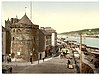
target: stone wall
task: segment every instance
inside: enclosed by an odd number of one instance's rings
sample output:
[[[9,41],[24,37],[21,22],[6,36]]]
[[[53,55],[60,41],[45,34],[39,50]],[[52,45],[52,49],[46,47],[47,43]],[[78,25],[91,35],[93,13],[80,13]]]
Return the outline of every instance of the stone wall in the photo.
[[[25,27],[21,28],[17,27],[19,28],[12,28],[11,31],[11,48],[12,46],[11,50],[15,55],[16,58],[23,58],[25,60],[29,61],[30,55],[31,51],[32,53],[33,57],[36,61],[37,56],[34,55],[36,55],[38,51],[38,36],[37,38],[38,34],[37,36],[37,30],[33,28],[23,28]],[[18,52],[20,52],[20,55],[18,55]],[[33,47],[35,49],[33,52]],[[36,54],[34,54],[35,52]]]

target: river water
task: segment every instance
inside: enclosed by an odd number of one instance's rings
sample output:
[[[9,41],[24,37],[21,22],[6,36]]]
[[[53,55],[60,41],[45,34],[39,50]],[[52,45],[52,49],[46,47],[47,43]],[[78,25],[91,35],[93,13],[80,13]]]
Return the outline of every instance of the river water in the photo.
[[[86,44],[88,46],[99,48],[99,38],[93,38],[87,37],[83,37],[82,40],[82,44]],[[80,37],[77,37],[69,36],[65,38],[66,42],[68,40],[73,40],[78,42],[76,43],[80,43]]]
[[[82,37],[82,44],[86,44],[87,46],[99,48],[99,38],[94,38],[86,37]],[[65,38],[65,41],[70,40],[77,41],[77,43],[80,43],[80,37],[69,36],[63,35],[57,35],[58,38]]]

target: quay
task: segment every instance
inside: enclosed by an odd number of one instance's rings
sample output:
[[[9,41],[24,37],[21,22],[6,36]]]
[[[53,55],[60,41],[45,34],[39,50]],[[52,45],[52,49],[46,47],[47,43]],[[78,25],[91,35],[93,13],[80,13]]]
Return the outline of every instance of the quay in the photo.
[[[95,47],[88,46],[84,44],[82,44],[82,61],[92,68],[94,72],[95,73],[99,73],[99,48]],[[64,46],[67,46],[67,48],[72,48],[70,49],[75,50],[79,52],[80,55],[80,44],[78,43],[75,42],[77,41],[70,41],[72,40],[67,41],[61,40],[63,39],[58,39],[58,43],[60,43]]]

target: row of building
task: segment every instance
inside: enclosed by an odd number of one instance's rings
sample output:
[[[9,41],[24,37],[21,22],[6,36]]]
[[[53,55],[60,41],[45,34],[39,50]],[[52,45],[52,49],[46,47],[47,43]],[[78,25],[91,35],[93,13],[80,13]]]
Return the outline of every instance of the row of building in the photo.
[[[26,14],[20,19],[19,20],[16,16],[16,18],[11,18],[9,21],[9,19],[5,21],[5,27],[2,27],[2,54],[3,62],[5,58],[6,60],[6,56],[9,55],[13,58],[18,58],[16,59],[20,58],[24,60],[29,61],[29,60],[31,56],[33,60],[41,59],[45,57],[49,56],[54,53],[55,53],[55,47],[57,44],[57,35],[56,30],[52,29],[54,28],[48,27],[40,27],[39,29],[39,25],[33,24],[29,18],[28,18]]]

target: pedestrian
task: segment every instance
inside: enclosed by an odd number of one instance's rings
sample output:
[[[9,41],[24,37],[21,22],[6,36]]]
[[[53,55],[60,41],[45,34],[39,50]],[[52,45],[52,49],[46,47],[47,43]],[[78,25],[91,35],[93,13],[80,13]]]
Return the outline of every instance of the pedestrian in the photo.
[[[77,73],[80,73],[80,69],[78,65],[76,63],[76,67]]]
[[[7,63],[9,63],[9,56],[7,56]]]
[[[75,59],[75,65],[77,63]]]
[[[69,68],[70,62],[69,58],[68,60],[68,61],[67,65],[68,63],[67,67]]]
[[[11,62],[11,57],[9,57],[9,62]]]
[[[12,67],[10,67],[9,70],[10,73],[12,73]]]
[[[68,58],[68,66],[70,64],[70,60]]]
[[[30,61],[32,65],[32,57],[30,57]]]

